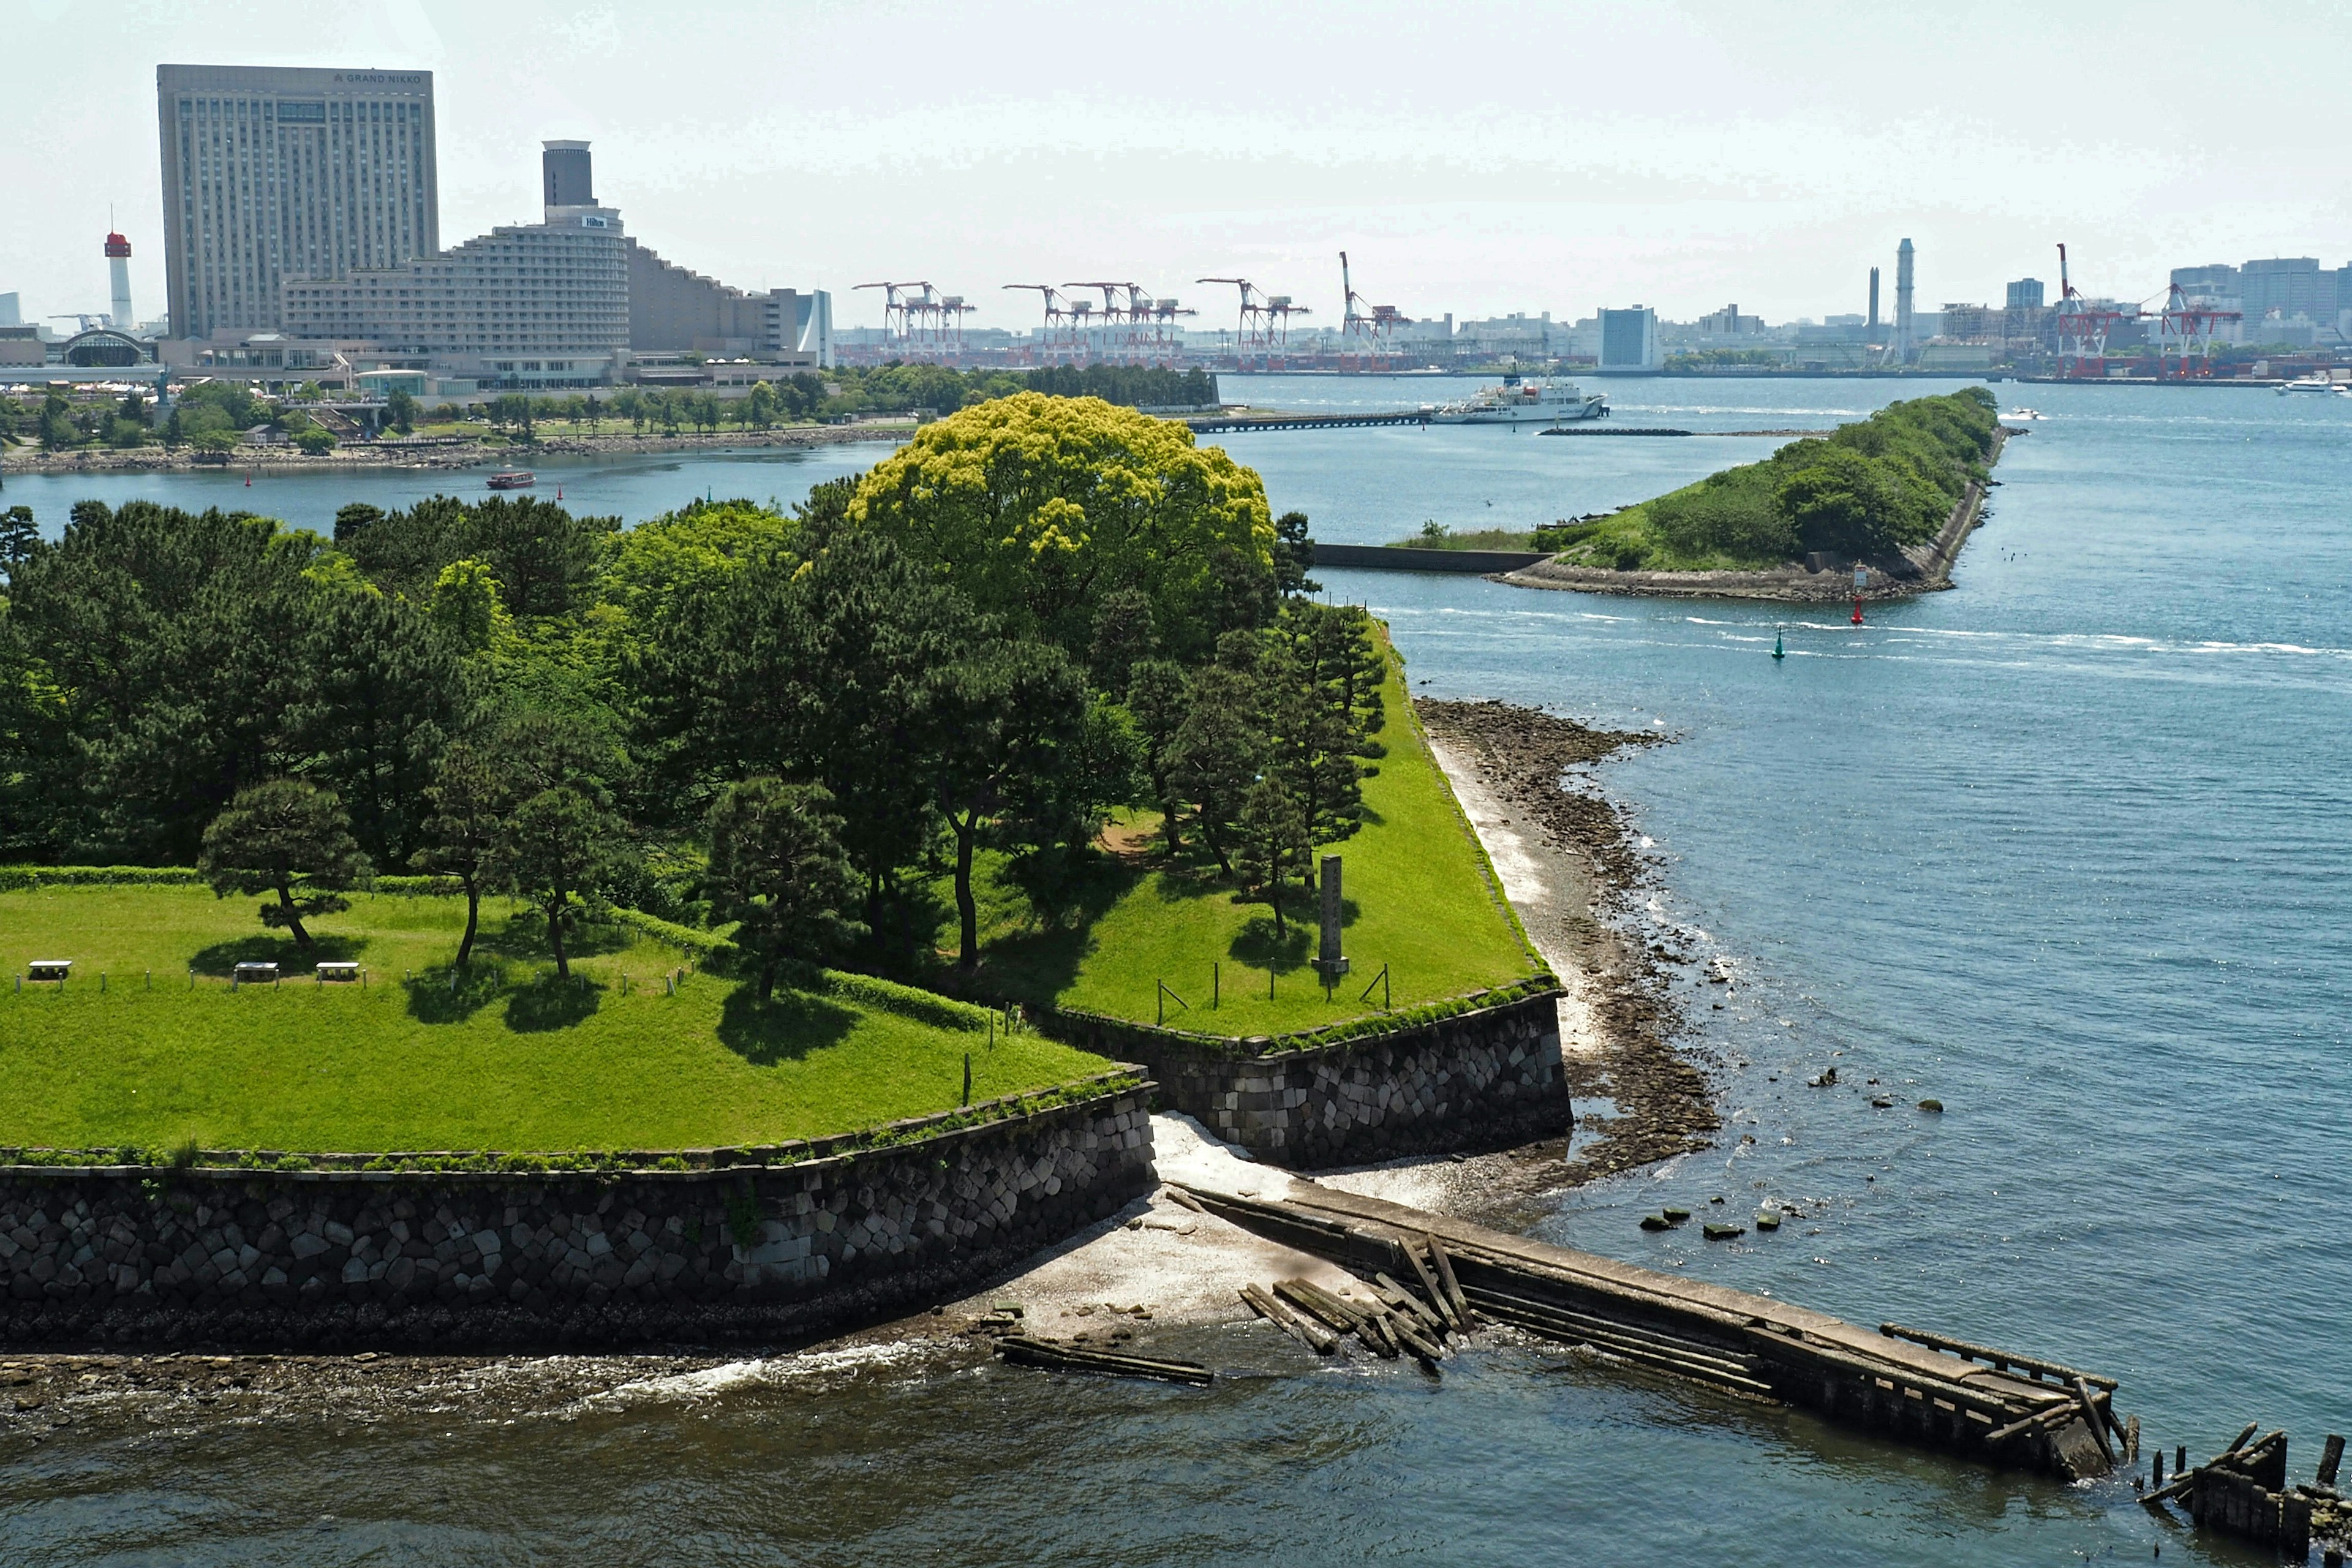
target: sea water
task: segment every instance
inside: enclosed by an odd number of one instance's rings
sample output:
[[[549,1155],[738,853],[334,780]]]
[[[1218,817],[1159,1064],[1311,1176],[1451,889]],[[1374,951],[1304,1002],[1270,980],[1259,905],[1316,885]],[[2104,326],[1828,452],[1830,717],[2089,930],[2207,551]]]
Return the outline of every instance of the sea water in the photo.
[[[2293,1431],[2295,1474],[2307,1477],[2319,1436],[2352,1421],[2352,1255],[2343,1241],[2352,1110],[2345,985],[2352,968],[2352,635],[2351,404],[2233,390],[2010,386],[2050,416],[2011,443],[1952,591],[1870,608],[1859,631],[1841,609],[1618,599],[1392,573],[1318,573],[1330,595],[1366,602],[1392,624],[1418,692],[1501,698],[1673,738],[1599,770],[1642,838],[1654,873],[1633,911],[1697,961],[1676,984],[1727,1119],[1717,1148],[1562,1195],[1536,1228],[1547,1239],[1801,1301],[1866,1323],[1893,1320],[2080,1363],[2117,1377],[2149,1444],[2210,1454],[2250,1419]],[[284,1408],[259,1421],[84,1416],[39,1443],[0,1436],[0,1537],[9,1557],[50,1563],[2065,1563],[2090,1557],[2255,1560],[2149,1518],[2122,1479],[2070,1487],[1999,1471],[1544,1349],[1465,1354],[1437,1384],[1402,1365],[1306,1368],[1255,1330],[1188,1330],[1167,1344],[1240,1373],[1204,1391],[935,1366],[921,1357],[760,1363],[583,1405],[533,1397],[527,1368],[496,1398]],[[1232,435],[1225,444],[1325,538],[1376,543],[1439,522],[1516,527],[1617,505],[1771,448],[1772,438],[1541,437],[1527,431],[1402,429]],[[1924,387],[1915,383],[1610,381],[1616,423],[1723,430],[1822,427]],[[782,463],[730,486],[717,458],[588,465],[656,510],[709,489],[793,499]],[[1279,406],[1405,406],[1454,390],[1424,379],[1228,378],[1227,395]],[[1803,1217],[1727,1244],[1636,1228],[1642,1211],[1720,1198],[1734,1219],[1784,1203]],[[376,476],[338,476],[331,500],[387,497]],[[803,482],[872,458],[836,448],[804,461]],[[180,476],[140,480],[165,500],[215,494]]]

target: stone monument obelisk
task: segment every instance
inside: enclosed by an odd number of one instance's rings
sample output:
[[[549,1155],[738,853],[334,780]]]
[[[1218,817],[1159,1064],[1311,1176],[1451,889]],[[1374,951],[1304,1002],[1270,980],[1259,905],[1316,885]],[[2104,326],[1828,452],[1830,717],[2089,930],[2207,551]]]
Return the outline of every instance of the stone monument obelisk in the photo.
[[[1336,853],[1324,856],[1320,861],[1319,884],[1321,899],[1320,945],[1315,966],[1324,978],[1328,997],[1339,977],[1349,972],[1349,961],[1342,954],[1342,858]]]

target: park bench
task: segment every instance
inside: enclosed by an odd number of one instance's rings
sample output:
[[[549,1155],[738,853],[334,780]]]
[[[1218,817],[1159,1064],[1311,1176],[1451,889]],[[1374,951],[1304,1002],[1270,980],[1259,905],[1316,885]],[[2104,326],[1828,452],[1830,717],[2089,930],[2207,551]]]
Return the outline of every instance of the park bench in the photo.
[[[316,978],[319,984],[330,982],[356,983],[360,977],[360,965],[354,961],[326,961],[316,963]]]
[[[61,984],[68,979],[73,960],[29,960],[27,967],[27,978],[35,982],[55,982]]]
[[[235,965],[233,973],[233,985],[264,984],[275,985],[279,978],[279,966],[274,962],[239,962]]]

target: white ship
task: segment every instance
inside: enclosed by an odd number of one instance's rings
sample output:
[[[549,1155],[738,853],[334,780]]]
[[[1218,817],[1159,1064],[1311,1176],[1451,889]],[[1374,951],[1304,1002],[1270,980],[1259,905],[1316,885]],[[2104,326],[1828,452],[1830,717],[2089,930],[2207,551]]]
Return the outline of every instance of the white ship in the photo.
[[[2323,375],[2305,377],[2280,384],[2276,389],[2278,395],[2312,394],[2340,395],[2352,395],[2352,384],[2334,382]]]
[[[1548,426],[1605,417],[1611,412],[1603,394],[1585,395],[1573,384],[1525,380],[1514,373],[1506,374],[1500,385],[1481,388],[1469,399],[1425,408],[1429,423],[1451,425],[1515,425],[1531,423]]]

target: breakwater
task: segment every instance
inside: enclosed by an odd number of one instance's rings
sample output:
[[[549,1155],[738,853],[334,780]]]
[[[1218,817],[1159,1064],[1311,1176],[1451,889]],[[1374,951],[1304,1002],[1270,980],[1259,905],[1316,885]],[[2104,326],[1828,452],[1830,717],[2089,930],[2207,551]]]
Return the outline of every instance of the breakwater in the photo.
[[[823,1334],[966,1288],[1120,1207],[1153,1185],[1147,1082],[1132,1069],[1094,1081],[1076,1100],[1029,1110],[1013,1102],[893,1125],[878,1138],[641,1157],[629,1169],[577,1171],[226,1168],[26,1164],[0,1166],[0,1342],[135,1345],[238,1344],[273,1348],[617,1346],[668,1340],[772,1342]]]
[[[1897,598],[1950,587],[1950,572],[1966,541],[1981,521],[1985,484],[1971,480],[1933,539],[1886,556],[1860,561],[1822,559],[1780,567],[1741,571],[1623,571],[1546,561],[1502,572],[1500,580],[1517,586],[1651,597],[1751,599],[1797,603],[1839,603],[1856,596],[1868,600]],[[2000,427],[1989,463],[1997,464],[2011,430]],[[1859,570],[1863,580],[1857,587],[1853,574]]]
[[[1091,1014],[1060,1011],[1045,1020],[1049,1032],[1090,1050],[1147,1064],[1163,1104],[1197,1118],[1218,1136],[1274,1164],[1320,1169],[1417,1152],[1500,1149],[1567,1134],[1573,1120],[1560,1050],[1558,989],[1548,978],[1537,987],[1444,1016],[1320,1044],[1313,1037],[1231,1038],[1181,1032]]]

